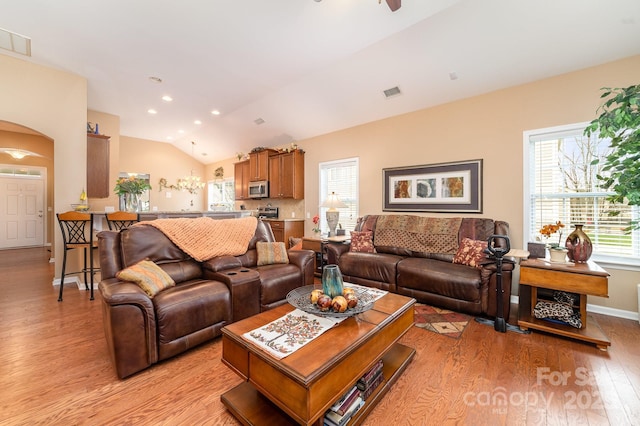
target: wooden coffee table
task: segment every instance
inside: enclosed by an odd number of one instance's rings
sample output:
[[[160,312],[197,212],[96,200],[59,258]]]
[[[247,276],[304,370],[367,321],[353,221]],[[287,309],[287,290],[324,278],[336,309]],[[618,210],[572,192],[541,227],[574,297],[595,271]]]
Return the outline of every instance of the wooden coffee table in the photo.
[[[348,390],[381,358],[384,363],[384,381],[351,420],[350,424],[360,424],[402,373],[415,354],[415,350],[396,342],[414,323],[413,299],[400,295],[389,293],[376,301],[372,309],[349,318],[290,355],[279,360],[243,338],[243,334],[276,320],[295,308],[287,304],[232,324],[222,330],[223,348],[222,361],[246,381],[223,394],[220,399],[230,412],[245,425],[322,424],[325,411]]]

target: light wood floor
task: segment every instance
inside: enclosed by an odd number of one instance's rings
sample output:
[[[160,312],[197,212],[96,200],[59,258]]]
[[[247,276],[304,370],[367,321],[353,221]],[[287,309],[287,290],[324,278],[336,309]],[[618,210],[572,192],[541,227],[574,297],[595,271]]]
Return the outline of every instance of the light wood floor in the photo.
[[[56,288],[52,287],[53,269],[46,249],[0,250],[0,425],[41,424],[89,424],[238,425],[220,402],[220,394],[239,383],[240,379],[221,363],[221,343],[219,339],[126,379],[118,380],[110,363],[102,328],[100,295],[91,303],[87,293],[70,286],[65,288],[64,302],[57,302]],[[475,425],[640,425],[640,326],[634,321],[597,315],[600,325],[613,341],[609,352],[603,352],[589,345],[535,332],[530,335],[497,333],[491,328],[472,321],[461,338],[457,340],[414,328],[403,337],[402,342],[415,348],[417,355],[404,374],[366,421],[366,425],[431,425],[452,424]]]

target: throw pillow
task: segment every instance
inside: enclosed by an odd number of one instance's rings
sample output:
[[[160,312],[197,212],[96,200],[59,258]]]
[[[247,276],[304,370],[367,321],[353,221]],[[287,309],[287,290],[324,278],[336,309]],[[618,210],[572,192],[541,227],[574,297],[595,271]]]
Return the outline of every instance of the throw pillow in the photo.
[[[373,232],[369,231],[359,232],[353,230],[350,234],[351,242],[350,251],[354,252],[373,253],[375,252],[373,241]]]
[[[124,281],[130,281],[135,283],[152,298],[162,290],[175,286],[174,280],[161,268],[153,262],[149,260],[143,260],[138,263],[118,272],[116,275],[117,278]]]
[[[292,249],[300,250],[302,246],[302,238],[299,238],[291,236],[289,238],[289,247]]]
[[[486,255],[484,251],[487,247],[487,241],[475,240],[467,238],[463,238],[453,260],[453,263],[466,265],[478,268],[481,268],[481,262],[486,259]]]
[[[289,263],[287,252],[284,242],[257,242],[256,245],[258,261],[257,262],[257,266],[276,264],[285,264]]]

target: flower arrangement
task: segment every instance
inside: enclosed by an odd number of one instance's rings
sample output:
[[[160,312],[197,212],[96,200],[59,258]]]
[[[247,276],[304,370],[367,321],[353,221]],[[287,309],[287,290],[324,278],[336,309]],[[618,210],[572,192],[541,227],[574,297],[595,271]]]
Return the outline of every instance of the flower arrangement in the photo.
[[[315,233],[319,233],[321,231],[319,223],[320,219],[319,215],[317,213],[312,219],[314,226],[311,230]]]
[[[548,224],[543,226],[540,230],[540,234],[546,238],[550,238],[552,234],[559,232],[558,240],[557,244],[553,243],[549,245],[559,247],[561,244],[562,233],[562,229],[565,225],[560,221],[558,221],[554,224]]]
[[[126,193],[135,194],[141,194],[145,191],[151,189],[151,187],[147,180],[133,176],[129,176],[128,178],[124,177],[118,179],[114,188],[114,192],[119,195],[128,194]]]

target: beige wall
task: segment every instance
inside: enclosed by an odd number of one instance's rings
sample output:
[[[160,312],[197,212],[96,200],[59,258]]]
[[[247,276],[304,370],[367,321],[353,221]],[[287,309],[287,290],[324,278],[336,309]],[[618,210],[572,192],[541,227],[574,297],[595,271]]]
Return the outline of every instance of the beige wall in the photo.
[[[23,60],[0,54],[0,120],[19,124],[34,130],[52,139],[54,144],[55,169],[54,174],[54,200],[53,213],[68,210],[71,203],[75,203],[86,180],[86,132],[87,102],[87,83],[85,79],[76,75],[32,64]],[[55,243],[52,248],[54,253],[59,253],[62,248],[60,235],[54,232]],[[56,262],[56,275],[59,276],[61,264]]]
[[[168,185],[175,185],[178,179],[187,176],[193,171],[193,175],[200,176],[202,180],[206,182],[205,171],[205,166],[187,154],[170,144],[142,139],[120,136],[120,172],[127,172],[146,173],[150,174],[150,180],[152,188],[150,192],[150,204],[152,208],[156,206],[159,211],[179,211],[186,210],[199,211],[206,210],[205,204],[206,200],[206,188],[193,194],[172,189],[160,188],[159,183],[160,178],[166,179]],[[207,178],[212,179],[212,174]],[[171,195],[167,199],[167,193]]]

